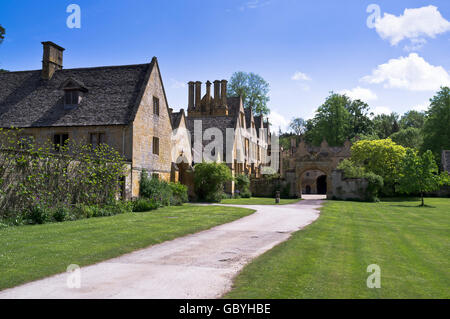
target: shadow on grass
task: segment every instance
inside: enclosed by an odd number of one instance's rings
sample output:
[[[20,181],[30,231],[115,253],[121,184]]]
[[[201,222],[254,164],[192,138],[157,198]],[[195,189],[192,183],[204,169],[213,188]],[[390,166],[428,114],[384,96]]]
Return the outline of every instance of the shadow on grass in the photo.
[[[426,204],[423,206],[419,204],[420,205],[388,205],[394,207],[398,207],[415,208],[436,208],[435,206],[427,205]]]
[[[421,200],[420,197],[384,197],[379,200],[382,202],[406,202],[419,201]]]

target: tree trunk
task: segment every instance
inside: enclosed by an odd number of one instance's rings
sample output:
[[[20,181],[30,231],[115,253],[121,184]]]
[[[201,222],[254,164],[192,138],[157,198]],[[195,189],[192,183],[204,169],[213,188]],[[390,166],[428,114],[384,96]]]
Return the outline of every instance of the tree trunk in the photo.
[[[424,195],[422,191],[421,196],[421,201],[422,201],[421,205],[423,208],[424,204]]]

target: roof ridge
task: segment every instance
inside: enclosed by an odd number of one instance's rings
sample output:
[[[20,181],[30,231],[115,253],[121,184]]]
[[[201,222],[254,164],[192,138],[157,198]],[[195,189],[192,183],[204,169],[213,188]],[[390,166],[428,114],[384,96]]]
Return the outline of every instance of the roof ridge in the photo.
[[[56,72],[62,71],[75,70],[81,70],[98,69],[113,68],[130,67],[145,66],[151,64],[151,62],[147,62],[149,63],[134,64],[122,65],[98,66],[89,67],[69,68],[64,68],[60,70],[56,70]],[[43,70],[41,69],[36,69],[34,70],[27,70],[13,71],[1,72],[0,74],[9,74],[13,73],[30,72],[39,72]]]

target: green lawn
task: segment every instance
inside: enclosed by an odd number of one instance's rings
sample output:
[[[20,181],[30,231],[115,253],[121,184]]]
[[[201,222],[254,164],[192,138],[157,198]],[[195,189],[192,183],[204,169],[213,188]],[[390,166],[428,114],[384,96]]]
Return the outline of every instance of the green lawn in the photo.
[[[0,290],[54,274],[66,271],[67,266],[71,264],[77,264],[81,266],[91,264],[127,253],[137,249],[142,248],[181,236],[210,228],[214,226],[235,220],[253,213],[253,210],[242,208],[218,206],[203,206],[186,205],[174,207],[168,207],[145,213],[132,213],[113,216],[50,224],[13,227],[0,229]]]
[[[280,204],[275,204],[275,200],[274,198],[252,197],[250,198],[228,199],[223,199],[220,204],[226,204],[247,205],[279,205],[290,204],[298,202],[301,199],[280,199]]]
[[[288,240],[258,258],[246,267],[236,279],[233,290],[224,297],[231,298],[450,298],[450,199],[426,198],[424,203],[433,207],[418,207],[419,201],[395,201],[376,203],[367,203],[332,201],[326,203],[318,220],[303,230],[297,232]],[[381,269],[381,288],[368,289],[366,285],[367,277],[371,274],[366,272],[369,264],[378,264]]]

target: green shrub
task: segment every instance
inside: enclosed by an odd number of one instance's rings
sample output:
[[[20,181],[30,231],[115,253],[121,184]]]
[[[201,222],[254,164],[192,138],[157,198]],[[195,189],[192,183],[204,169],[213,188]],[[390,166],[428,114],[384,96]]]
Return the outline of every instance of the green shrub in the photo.
[[[155,200],[152,199],[140,198],[133,202],[133,212],[146,212],[152,210],[157,209],[159,205],[157,204]]]
[[[244,190],[244,191],[240,193],[240,196],[243,198],[249,198],[253,195],[252,194],[249,189],[248,189]]]
[[[42,224],[50,220],[50,215],[51,215],[48,209],[40,205],[36,205],[29,209],[29,210],[26,215],[30,223],[35,224]]]
[[[383,179],[382,177],[378,175],[371,172],[368,172],[364,174],[364,178],[368,180],[368,187],[366,190],[366,200],[371,201],[378,201],[378,195],[384,184]]]
[[[93,207],[88,205],[82,204],[77,204],[72,211],[72,213],[74,217],[73,219],[79,219],[95,217],[94,216],[95,213]]]
[[[172,205],[181,205],[186,202],[188,201],[188,197],[187,186],[180,183],[169,183],[170,188],[172,193],[171,202]]]
[[[69,209],[65,207],[57,207],[53,212],[53,219],[58,222],[62,222],[68,218],[70,214]]]
[[[231,171],[227,165],[223,163],[199,163],[194,166],[194,179],[195,189],[198,196],[199,200],[203,200],[209,202],[220,202],[222,198],[224,183],[232,180],[232,176]]]
[[[235,184],[238,196],[244,198],[250,198],[252,194],[251,195],[250,186],[250,182],[249,178],[245,175],[244,174],[240,174],[235,177]]]
[[[290,188],[291,184],[288,182],[282,189],[280,193],[280,198],[282,198],[286,199],[290,197]]]
[[[341,161],[337,167],[337,169],[342,170],[345,177],[348,178],[361,178],[365,175],[366,171],[364,167],[357,165],[355,165],[352,161],[348,159],[343,159],[345,160]]]
[[[368,182],[368,186],[365,192],[365,200],[370,201],[378,201],[378,195],[384,184],[382,177],[372,172],[368,171],[363,167],[355,164],[349,159],[344,159],[337,167],[337,169],[342,170],[345,178],[365,178]]]
[[[141,174],[140,187],[140,196],[144,198],[152,199],[161,206],[170,206],[172,199],[172,189],[170,185],[166,181],[160,180],[157,178],[150,178],[144,169]]]

